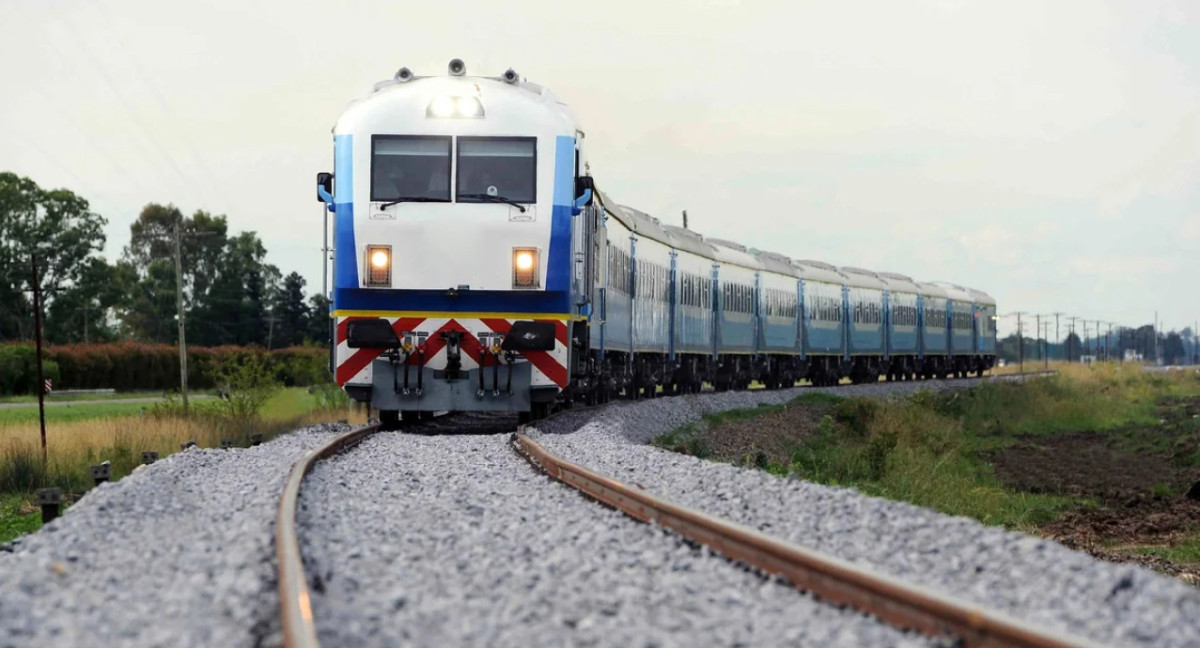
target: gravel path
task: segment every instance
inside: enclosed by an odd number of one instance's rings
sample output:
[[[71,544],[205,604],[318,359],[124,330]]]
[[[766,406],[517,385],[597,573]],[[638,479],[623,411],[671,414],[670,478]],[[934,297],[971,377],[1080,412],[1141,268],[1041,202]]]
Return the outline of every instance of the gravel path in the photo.
[[[513,452],[505,435],[432,437],[382,432],[348,453],[318,465],[305,481],[298,512],[302,549],[313,585],[314,615],[322,643],[327,646],[692,646],[699,645],[930,646],[927,640],[882,626],[867,617],[824,605],[788,587],[679,541],[678,537],[587,500],[568,487],[547,479]]]
[[[273,543],[274,514],[283,484],[294,460],[347,427],[332,425],[308,428],[253,448],[228,450],[194,449],[174,454],[115,483],[102,484],[37,533],[0,548],[0,646],[198,646],[257,647],[279,614]]]
[[[1200,646],[1200,591],[1136,566],[1106,563],[1048,541],[897,502],[868,497],[849,489],[828,487],[660,450],[644,444],[658,435],[699,419],[703,413],[784,401],[808,390],[790,390],[775,392],[740,392],[656,399],[585,412],[576,412],[542,423],[539,441],[550,451],[597,472],[628,483],[635,482],[663,498],[756,528],[769,534],[1009,613],[1013,616],[1110,645],[1168,647]],[[874,396],[925,388],[940,389],[967,386],[976,380],[848,386],[827,390],[837,394]]]

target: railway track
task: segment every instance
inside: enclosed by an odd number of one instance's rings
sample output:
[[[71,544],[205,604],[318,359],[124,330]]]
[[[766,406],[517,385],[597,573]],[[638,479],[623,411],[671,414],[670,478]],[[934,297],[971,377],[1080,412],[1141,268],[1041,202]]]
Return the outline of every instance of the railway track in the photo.
[[[1097,645],[1086,640],[1060,635],[898,580],[798,546],[779,541],[752,530],[655,498],[642,490],[622,484],[557,457],[521,431],[511,435],[511,447],[548,476],[638,520],[656,523],[695,543],[705,545],[731,559],[783,577],[797,587],[835,605],[853,607],[898,628],[940,638],[948,638],[963,646],[991,646],[1007,648],[1083,648]],[[320,461],[356,446],[379,429],[368,425],[335,438],[297,462],[291,472],[278,509],[276,535],[283,636],[286,646],[309,648],[319,646],[308,585],[295,527],[297,499],[305,475]],[[454,427],[443,420],[435,427],[447,432]]]

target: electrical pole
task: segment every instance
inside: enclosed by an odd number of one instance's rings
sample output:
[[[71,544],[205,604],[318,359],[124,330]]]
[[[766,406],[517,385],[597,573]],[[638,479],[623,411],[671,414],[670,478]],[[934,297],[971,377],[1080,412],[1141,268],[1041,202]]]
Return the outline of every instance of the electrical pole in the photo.
[[[180,224],[177,220],[174,227],[175,250],[175,269],[177,288],[177,311],[180,366],[180,380],[183,411],[184,416],[188,417],[187,357],[186,352],[185,325],[185,317],[183,297],[183,278],[181,254],[181,239]]]
[[[1060,312],[1053,313],[1055,320],[1055,333],[1056,343],[1060,341],[1059,316],[1065,314]],[[1060,346],[1060,356],[1062,355],[1062,350]],[[1060,357],[1060,361],[1062,358]]]
[[[1023,374],[1023,361],[1024,357],[1023,350],[1024,349],[1023,338],[1022,319],[1021,321],[1022,312],[1017,312],[1018,334],[1018,344],[1019,366],[1019,373]]]
[[[1041,324],[1041,314],[1035,314],[1036,322],[1036,331],[1037,339],[1035,340],[1037,351],[1039,356],[1043,356],[1041,340],[1042,329]]]
[[[37,384],[35,388],[38,396],[40,434],[43,476],[45,475],[48,459],[45,414],[45,382],[42,353],[43,329],[41,295],[35,241],[31,256],[33,301],[35,325]]]
[[[1157,311],[1155,311],[1153,329],[1152,327],[1153,341],[1154,364],[1156,367],[1159,363],[1158,343],[1157,336],[1158,323]]]
[[[1067,363],[1072,362],[1072,356],[1071,349],[1069,344],[1071,337],[1075,335],[1075,321],[1079,318],[1073,316],[1069,318],[1070,322],[1069,334],[1067,340]]]
[[[1044,343],[1045,353],[1043,353],[1044,370],[1048,370],[1049,352],[1048,330],[1049,326],[1049,321],[1045,322],[1046,330],[1043,335],[1045,338]]]

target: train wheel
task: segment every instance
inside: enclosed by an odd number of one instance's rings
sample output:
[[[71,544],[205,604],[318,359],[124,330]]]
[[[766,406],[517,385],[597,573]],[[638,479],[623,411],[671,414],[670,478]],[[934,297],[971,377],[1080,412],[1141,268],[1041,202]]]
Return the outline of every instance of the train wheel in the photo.
[[[396,410],[379,410],[381,429],[386,431],[397,430],[400,426],[400,413]]]

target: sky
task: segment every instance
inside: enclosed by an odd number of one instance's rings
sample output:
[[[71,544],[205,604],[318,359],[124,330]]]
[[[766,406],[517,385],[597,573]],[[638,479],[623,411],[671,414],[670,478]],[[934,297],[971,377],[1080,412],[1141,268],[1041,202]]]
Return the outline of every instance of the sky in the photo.
[[[693,230],[792,256],[969,285],[994,295],[1001,313],[1058,313],[1134,326],[1158,317],[1168,328],[1184,328],[1200,318],[1200,53],[1200,2],[1137,0],[973,1],[939,0],[809,2],[734,0],[578,3],[532,0],[445,3],[270,0],[186,3],[133,0],[0,0],[0,60],[5,61],[0,116],[0,167],[49,186],[75,190],[108,220],[106,256],[118,258],[141,207],[153,201],[228,215],[232,231],[256,230],[282,272],[298,271],[319,292],[322,212],[314,197],[314,174],[332,169],[331,128],[345,106],[405,65],[418,74],[443,74],[450,58],[463,58],[469,74],[498,75],[509,67],[556,92],[581,119],[597,184],[614,199],[676,224],[685,208]],[[1000,334],[1015,330],[1015,316],[1001,317]]]

